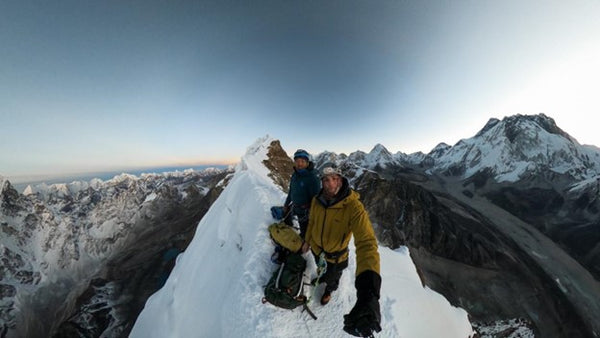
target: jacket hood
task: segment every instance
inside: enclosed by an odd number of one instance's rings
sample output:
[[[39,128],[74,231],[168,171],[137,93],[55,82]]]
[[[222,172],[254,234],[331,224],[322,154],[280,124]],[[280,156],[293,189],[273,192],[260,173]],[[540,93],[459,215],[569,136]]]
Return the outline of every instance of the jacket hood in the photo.
[[[309,161],[309,164],[307,168],[305,169],[298,170],[295,166],[293,168],[295,173],[300,174],[306,174],[310,171],[312,171],[316,168],[314,168],[314,163],[311,161]]]

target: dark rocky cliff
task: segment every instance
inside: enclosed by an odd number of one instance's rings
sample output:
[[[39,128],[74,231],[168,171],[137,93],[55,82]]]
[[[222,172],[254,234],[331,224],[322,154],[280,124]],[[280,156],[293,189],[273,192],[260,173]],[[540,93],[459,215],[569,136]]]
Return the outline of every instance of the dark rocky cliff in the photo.
[[[533,255],[549,255],[562,250],[549,240],[545,245],[534,248],[524,241],[506,231],[503,224],[497,222],[492,211],[493,205],[477,209],[471,206],[468,198],[459,188],[452,188],[442,180],[410,170],[397,168],[383,173],[367,172],[354,178],[355,186],[370,215],[381,243],[393,248],[406,244],[411,250],[411,255],[427,286],[443,294],[453,304],[467,310],[473,321],[481,323],[516,318],[525,318],[540,337],[592,337],[598,325],[588,311],[598,312],[597,306],[583,302],[577,297],[568,295],[556,281],[557,275],[547,267],[558,262],[542,262]],[[600,301],[599,286],[588,278],[581,282],[596,301]],[[574,284],[580,276],[569,276]],[[536,227],[530,226],[526,231],[534,232]],[[585,269],[579,269],[580,273],[585,274]]]

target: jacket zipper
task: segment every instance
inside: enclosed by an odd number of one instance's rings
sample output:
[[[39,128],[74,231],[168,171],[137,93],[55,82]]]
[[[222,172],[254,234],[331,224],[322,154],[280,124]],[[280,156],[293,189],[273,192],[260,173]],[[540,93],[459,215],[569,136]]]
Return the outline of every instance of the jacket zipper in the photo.
[[[327,208],[325,208],[324,216],[323,221],[323,222],[321,230],[321,247],[322,251],[325,251],[323,239],[323,236],[326,223],[327,212]]]
[[[344,233],[341,240],[340,245],[340,247],[342,247],[346,236],[346,234]]]

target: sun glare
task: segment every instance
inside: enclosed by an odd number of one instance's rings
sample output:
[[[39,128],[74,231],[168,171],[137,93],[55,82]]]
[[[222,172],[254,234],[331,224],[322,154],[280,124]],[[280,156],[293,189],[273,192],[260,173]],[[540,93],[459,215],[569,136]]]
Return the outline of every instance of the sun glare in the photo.
[[[515,93],[501,104],[497,112],[506,115],[544,113],[554,118],[559,126],[583,143],[600,144],[600,138],[596,135],[594,123],[582,123],[594,117],[600,112],[600,97],[598,93],[600,89],[600,48],[598,44],[588,46],[568,55],[568,56],[541,66],[537,75],[533,75],[531,81],[523,86],[515,85]]]

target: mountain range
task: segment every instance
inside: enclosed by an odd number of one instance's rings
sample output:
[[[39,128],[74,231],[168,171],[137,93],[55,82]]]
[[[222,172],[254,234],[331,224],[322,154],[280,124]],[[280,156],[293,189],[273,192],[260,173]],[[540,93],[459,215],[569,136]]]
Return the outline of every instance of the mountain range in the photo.
[[[541,114],[509,116],[502,120],[492,119],[474,137],[462,140],[452,147],[441,143],[428,154],[391,154],[379,144],[369,154],[355,153],[348,156],[331,154],[316,157],[317,162],[334,160],[352,180],[370,214],[380,241],[392,248],[402,245],[410,246],[413,259],[422,272],[427,285],[446,296],[452,303],[466,309],[474,321],[486,323],[501,318],[520,318],[532,322],[536,334],[543,337],[595,337],[599,336],[600,272],[600,226],[598,210],[598,147],[579,145],[576,140],[560,129],[550,117]],[[382,161],[369,161],[373,158],[386,159]]]
[[[208,169],[201,172],[192,171],[136,176],[123,174],[106,181],[95,179],[90,181],[27,187],[23,194],[17,193],[8,180],[2,179],[0,190],[0,246],[2,253],[0,264],[0,337],[70,337],[125,336],[131,328],[147,297],[158,289],[170,271],[176,255],[187,247],[197,224],[224,187],[229,170]]]
[[[467,311],[472,325],[481,337],[516,337],[524,330],[540,337],[600,337],[600,219],[600,148],[581,144],[558,127],[552,118],[539,114],[509,116],[501,120],[492,119],[474,136],[452,146],[441,143],[428,153],[391,153],[380,143],[369,152],[356,151],[348,155],[325,152],[313,156],[317,168],[328,162],[334,162],[341,167],[368,210],[380,243],[394,250],[406,247],[423,283],[445,297],[451,304]],[[17,192],[6,179],[0,178],[0,245],[3,252],[0,268],[0,332],[2,337],[119,337],[128,335],[147,298],[163,285],[178,254],[186,250],[200,221],[228,184],[234,171],[226,169],[139,176],[122,175],[106,181],[97,180],[30,187],[22,193]],[[264,164],[268,176],[283,192],[287,191],[293,162],[276,141],[269,150],[274,153]]]

